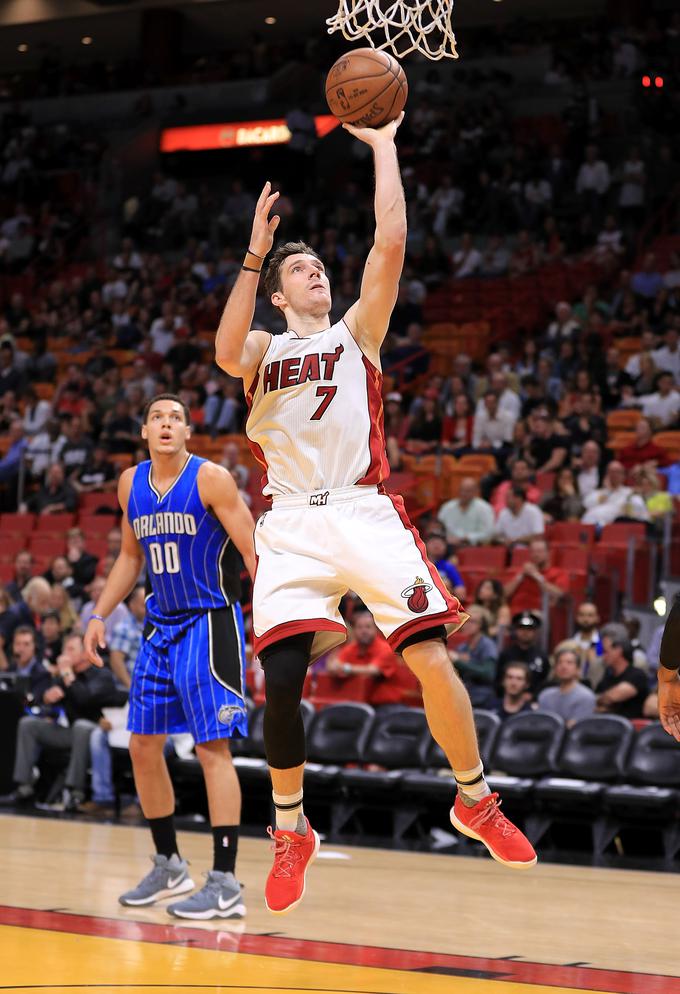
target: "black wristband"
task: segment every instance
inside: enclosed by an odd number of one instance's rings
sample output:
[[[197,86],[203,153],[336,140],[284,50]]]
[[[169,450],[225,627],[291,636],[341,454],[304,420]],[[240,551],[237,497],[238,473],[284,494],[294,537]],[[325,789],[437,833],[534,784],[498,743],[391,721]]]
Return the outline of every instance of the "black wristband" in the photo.
[[[259,274],[260,272],[261,274],[261,269],[257,269],[243,265],[241,266],[242,270]]]
[[[247,254],[251,254],[255,256],[257,258],[261,260],[264,260],[265,256],[261,256],[256,253],[249,247],[247,250]]]

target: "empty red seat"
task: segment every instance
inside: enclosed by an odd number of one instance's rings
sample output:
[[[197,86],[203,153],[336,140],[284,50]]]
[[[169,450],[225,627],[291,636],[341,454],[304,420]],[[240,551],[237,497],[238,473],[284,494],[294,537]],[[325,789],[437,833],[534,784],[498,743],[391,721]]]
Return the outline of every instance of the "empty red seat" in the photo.
[[[95,513],[101,508],[112,510],[113,512],[120,513],[120,506],[118,502],[117,494],[113,492],[99,493],[95,492],[81,495],[80,502],[80,508],[81,512]]]
[[[566,545],[562,546],[551,546],[551,556],[553,564],[562,568],[587,573],[589,566],[589,553],[587,549],[576,545]]]
[[[117,522],[114,516],[106,514],[98,515],[83,515],[81,514],[78,519],[78,526],[83,532],[86,538],[103,538],[112,528],[116,526]]]
[[[576,521],[552,523],[546,527],[545,536],[550,545],[554,544],[564,544],[590,546],[595,542],[596,527]]]
[[[13,561],[17,554],[26,548],[28,540],[28,536],[24,534],[13,534],[3,532],[0,544],[0,560],[6,562]]]
[[[39,558],[48,560],[65,553],[66,543],[65,537],[59,538],[48,536],[37,536],[31,537],[29,547],[32,555]]]
[[[75,522],[75,514],[66,512],[54,514],[39,515],[35,527],[36,534],[43,534],[47,533],[54,534],[65,534],[67,530],[73,526]]]
[[[530,549],[527,547],[520,547],[522,546],[513,548],[510,565],[514,569],[521,568],[530,558]]]
[[[507,549],[503,546],[472,546],[460,550],[458,554],[458,560],[461,568],[469,566],[476,570],[484,569],[495,572],[504,569],[507,557]]]
[[[20,532],[23,533],[29,533],[33,531],[35,525],[36,515],[31,513],[4,513],[0,515],[0,526],[3,536],[8,535],[15,535]]]

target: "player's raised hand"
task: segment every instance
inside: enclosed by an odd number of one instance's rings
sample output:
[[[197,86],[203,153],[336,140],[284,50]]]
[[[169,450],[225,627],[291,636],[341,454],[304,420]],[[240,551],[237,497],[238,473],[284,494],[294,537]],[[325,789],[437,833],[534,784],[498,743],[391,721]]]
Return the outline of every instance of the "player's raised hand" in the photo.
[[[272,192],[271,183],[267,180],[258,199],[255,211],[249,247],[256,254],[264,258],[271,249],[275,232],[280,222],[280,215],[269,217],[270,211],[281,194],[277,191]]]
[[[387,142],[393,142],[397,131],[404,118],[403,110],[396,119],[384,125],[380,128],[359,127],[346,123],[341,126],[355,137],[373,147],[379,144]]]
[[[680,677],[676,671],[669,670],[659,665],[658,678],[658,691],[659,713],[661,724],[667,733],[680,742]]]
[[[93,618],[89,621],[83,638],[83,642],[85,653],[89,661],[96,666],[103,667],[104,662],[97,650],[106,647],[105,632],[105,627],[102,621]]]

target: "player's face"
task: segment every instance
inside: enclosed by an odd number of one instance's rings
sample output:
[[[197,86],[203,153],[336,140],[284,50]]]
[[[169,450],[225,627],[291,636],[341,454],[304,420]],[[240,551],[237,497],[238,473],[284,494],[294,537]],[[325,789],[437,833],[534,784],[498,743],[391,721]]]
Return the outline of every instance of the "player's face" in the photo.
[[[331,304],[330,284],[322,262],[311,255],[302,253],[288,256],[283,262],[280,273],[281,291],[274,294],[271,299],[275,306],[288,305],[291,310],[297,314],[321,317],[329,312]]]
[[[142,437],[148,442],[150,454],[172,455],[181,451],[186,444],[190,436],[190,428],[186,423],[182,406],[175,401],[164,400],[153,404],[149,411],[146,422],[142,427]]]

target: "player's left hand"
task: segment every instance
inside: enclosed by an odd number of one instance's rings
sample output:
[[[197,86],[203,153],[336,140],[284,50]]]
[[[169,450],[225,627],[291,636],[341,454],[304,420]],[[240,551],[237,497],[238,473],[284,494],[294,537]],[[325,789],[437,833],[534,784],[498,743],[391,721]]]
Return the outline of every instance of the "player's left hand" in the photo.
[[[373,147],[386,142],[393,142],[397,131],[404,118],[404,112],[402,111],[399,117],[380,128],[358,127],[346,123],[341,126],[352,135],[358,139]]]
[[[659,665],[658,678],[659,715],[661,723],[667,733],[680,742],[680,677],[677,671],[669,670]]]
[[[94,665],[101,668],[105,664],[97,649],[106,647],[105,632],[105,628],[104,623],[97,619],[92,618],[88,624],[83,639],[85,653],[89,661]]]

